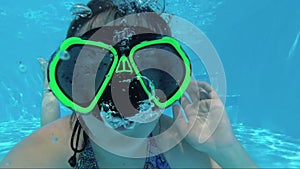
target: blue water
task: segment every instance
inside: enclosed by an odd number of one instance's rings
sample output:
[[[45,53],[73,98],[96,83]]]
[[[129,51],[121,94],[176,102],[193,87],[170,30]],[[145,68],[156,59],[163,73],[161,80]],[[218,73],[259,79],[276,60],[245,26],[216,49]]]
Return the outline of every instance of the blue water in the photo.
[[[174,0],[167,0],[167,11],[187,19],[203,30],[210,39],[218,52],[225,70],[227,83],[227,96],[226,107],[230,116],[236,135],[250,155],[259,166],[271,168],[300,168],[300,134],[298,125],[300,118],[298,106],[300,102],[300,77],[297,69],[300,65],[300,21],[300,1],[296,0],[191,0],[184,1]],[[17,1],[1,1],[0,12],[1,34],[0,45],[1,49],[0,76],[0,159],[16,144],[31,133],[39,128],[39,115],[41,107],[42,75],[39,64],[35,58],[39,57],[48,58],[64,38],[68,24],[72,17],[69,10],[73,3],[86,3],[86,0],[53,0],[49,3],[42,0],[34,0],[28,1],[21,0]],[[62,108],[63,117],[69,113],[67,109]]]

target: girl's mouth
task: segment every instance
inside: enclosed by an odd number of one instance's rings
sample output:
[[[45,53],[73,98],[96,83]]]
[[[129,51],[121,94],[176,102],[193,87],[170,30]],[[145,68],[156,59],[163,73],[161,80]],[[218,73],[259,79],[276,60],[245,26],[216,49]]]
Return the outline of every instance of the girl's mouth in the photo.
[[[134,129],[137,123],[148,123],[153,121],[158,118],[161,115],[162,111],[161,109],[158,109],[150,99],[145,100],[141,101],[137,104],[139,104],[138,113],[131,117],[125,117],[120,113],[113,109],[113,103],[102,103],[101,108],[100,115],[104,122],[106,126],[110,127],[117,130],[130,130]]]
[[[110,127],[117,130],[127,130],[134,129],[136,122],[132,121],[129,120],[121,116],[121,115],[114,111],[108,111],[106,112],[102,110],[100,113],[101,117],[103,120],[106,126]]]

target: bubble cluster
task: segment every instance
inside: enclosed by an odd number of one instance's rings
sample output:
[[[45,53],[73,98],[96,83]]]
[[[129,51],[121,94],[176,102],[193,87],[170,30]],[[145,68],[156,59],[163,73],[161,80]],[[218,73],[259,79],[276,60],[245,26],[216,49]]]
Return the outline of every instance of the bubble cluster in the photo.
[[[69,52],[67,51],[61,51],[59,54],[60,59],[65,60],[69,60],[71,57]]]
[[[119,31],[115,30],[114,32],[113,41],[115,43],[117,43],[125,39],[129,39],[130,38],[134,35],[136,34],[134,30],[133,30],[129,27],[125,27],[123,30]]]
[[[139,105],[139,113],[138,113],[131,117],[128,117],[129,120],[141,123],[148,123],[153,121],[157,119],[161,114],[162,110],[156,111],[158,110],[153,110],[154,106],[154,103],[150,100],[149,99],[147,100],[141,101]]]
[[[136,13],[136,8],[140,9],[146,9],[147,7],[160,14],[164,12],[165,8],[165,0],[112,0],[115,5],[118,6],[118,10],[122,13],[124,14],[126,13],[133,14],[131,13]]]
[[[120,127],[124,127],[126,129],[132,129],[136,126],[136,122],[141,123],[148,123],[153,121],[158,118],[161,114],[162,111],[159,109],[154,110],[155,105],[153,101],[155,97],[155,89],[154,85],[151,80],[146,77],[142,76],[137,76],[133,79],[135,79],[142,81],[146,84],[148,89],[151,93],[151,95],[148,99],[144,100],[138,102],[138,113],[131,117],[124,117],[123,115],[116,111],[114,111],[115,105],[111,102],[107,103],[103,103],[101,104],[101,108],[100,115],[104,121],[105,125],[110,127],[114,129],[116,129]],[[129,83],[133,80],[132,78],[129,82]]]
[[[75,6],[74,4],[70,10],[73,16],[77,17],[75,18],[77,19],[81,17],[84,18],[84,17],[88,17],[92,16],[92,11],[87,5],[81,4],[75,4]]]
[[[124,127],[126,129],[134,129],[136,123],[127,119],[123,118],[118,112],[114,111],[111,110],[112,105],[111,103],[109,104],[103,104],[102,107],[100,114],[102,118],[103,120],[104,118],[105,125],[114,129],[116,129],[120,127]]]

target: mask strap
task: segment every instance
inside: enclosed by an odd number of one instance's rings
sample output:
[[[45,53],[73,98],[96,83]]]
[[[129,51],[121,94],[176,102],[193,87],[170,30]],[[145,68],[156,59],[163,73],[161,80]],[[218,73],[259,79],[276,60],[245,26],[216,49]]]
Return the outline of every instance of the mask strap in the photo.
[[[82,127],[81,126],[78,119],[76,119],[76,121],[75,125],[73,129],[72,135],[70,143],[70,145],[74,153],[73,156],[70,157],[68,161],[68,162],[71,167],[75,167],[76,163],[77,163],[76,154],[81,152],[85,149],[86,141],[86,137],[87,137],[85,132],[83,130],[83,134],[84,142],[82,146],[82,149],[78,149],[79,140]],[[75,147],[74,144],[74,140],[76,132],[77,132],[76,140]]]

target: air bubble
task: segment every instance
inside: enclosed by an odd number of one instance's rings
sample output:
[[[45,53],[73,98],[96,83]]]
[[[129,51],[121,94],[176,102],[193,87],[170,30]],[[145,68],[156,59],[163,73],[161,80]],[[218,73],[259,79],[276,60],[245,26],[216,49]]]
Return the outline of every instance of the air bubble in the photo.
[[[120,45],[125,46],[126,45],[126,41],[124,41],[120,43],[122,44]],[[123,31],[123,36],[125,36],[125,33]]]
[[[131,121],[126,121],[124,125],[123,125],[125,129],[129,129],[130,130],[135,128],[136,123]]]
[[[6,161],[5,166],[10,166],[11,164],[11,162],[7,162]]]
[[[22,61],[19,62],[19,67],[18,67],[20,72],[22,73],[26,73],[27,71],[27,66],[22,63]]]
[[[102,106],[104,111],[107,112],[111,109],[108,107],[111,107],[107,104],[103,104]]]
[[[58,138],[56,137],[55,136],[52,140],[53,144],[54,143],[58,142]]]
[[[74,4],[76,5],[72,6],[71,10],[70,10],[72,14],[73,15],[78,19],[80,17],[85,18],[83,17],[88,17],[92,16],[92,11],[87,5],[81,4]]]
[[[116,117],[113,117],[111,121],[111,122],[116,123],[120,123],[121,121],[121,119]]]
[[[60,59],[65,60],[69,60],[71,56],[70,55],[68,51],[61,51],[60,56],[59,54]]]

